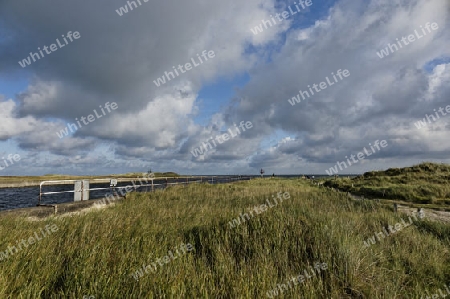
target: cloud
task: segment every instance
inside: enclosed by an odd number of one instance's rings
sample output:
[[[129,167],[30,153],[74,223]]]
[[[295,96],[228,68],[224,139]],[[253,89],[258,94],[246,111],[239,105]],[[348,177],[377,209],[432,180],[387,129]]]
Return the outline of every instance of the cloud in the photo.
[[[238,118],[250,118],[260,130],[254,130],[253,134],[269,134],[276,129],[281,129],[293,135],[294,140],[289,148],[291,155],[283,158],[282,147],[270,156],[266,151],[253,157],[255,167],[263,165],[284,165],[288,160],[295,161],[295,154],[301,155],[308,163],[333,163],[354,151],[359,151],[365,146],[377,139],[391,140],[391,146],[380,154],[379,158],[394,158],[383,161],[383,165],[388,166],[397,159],[420,158],[442,158],[450,153],[450,143],[441,139],[441,132],[424,136],[411,124],[424,116],[424,111],[432,111],[449,98],[447,71],[449,65],[438,65],[430,75],[423,68],[426,63],[440,57],[449,56],[448,13],[448,4],[443,1],[412,1],[407,4],[400,1],[375,1],[365,4],[355,1],[341,1],[332,8],[329,16],[310,27],[291,31],[279,52],[273,55],[271,63],[254,70],[251,80],[238,94],[238,98],[244,99],[237,108]],[[427,22],[437,22],[440,29],[382,60],[376,55],[376,51],[399,38],[412,33]],[[320,83],[338,69],[349,69],[350,77],[318,93],[301,103],[292,106],[286,101],[314,83]],[[450,121],[443,119],[442,126]]]
[[[59,168],[66,163],[100,163],[105,159],[152,161],[153,165],[178,171],[205,173],[221,170],[238,173],[249,172],[264,166],[292,171],[298,166],[321,172],[376,139],[387,139],[390,145],[373,158],[378,167],[430,158],[443,159],[448,156],[450,145],[443,137],[449,130],[448,119],[444,118],[422,130],[417,130],[413,123],[449,101],[449,63],[441,62],[429,71],[424,67],[432,61],[450,56],[449,37],[449,3],[443,0],[431,1],[425,0],[337,1],[323,18],[315,19],[320,4],[314,3],[310,9],[254,36],[250,29],[292,3],[281,4],[273,0],[255,1],[199,1],[182,2],[166,1],[143,5],[120,17],[114,11],[126,3],[118,0],[105,3],[58,3],[26,0],[21,2],[7,1],[0,4],[1,33],[0,44],[0,75],[30,79],[29,86],[12,100],[0,101],[0,112],[4,121],[0,126],[0,140],[12,140],[24,151],[40,151],[34,158],[35,165],[43,165],[43,161],[56,161],[54,167]],[[217,113],[209,115],[210,121],[206,126],[196,125],[195,118],[203,113],[197,100],[203,86],[247,73],[250,79]],[[203,157],[196,159],[189,152],[197,145],[243,120],[251,121],[254,127],[246,133],[219,146]],[[107,102],[118,102],[119,109],[60,140],[55,133],[77,118],[91,114],[93,110]],[[68,31],[80,31],[81,38],[23,69],[16,63],[41,47],[51,44]],[[214,50],[214,58],[158,88],[152,82],[180,64],[185,64],[204,50]],[[440,28],[380,60],[376,53],[397,39],[413,33],[427,22],[436,22]],[[348,69],[351,76],[292,107],[287,100],[316,83],[320,83],[340,69]],[[267,147],[263,142],[277,130],[291,137],[282,137],[276,147]],[[355,168],[355,172],[375,166],[368,161]],[[113,153],[103,154],[105,144],[113,144]]]
[[[1,118],[0,127],[0,140],[7,140],[15,136],[28,132],[32,131],[37,123],[36,119],[32,117],[23,117],[21,118],[17,117],[16,109],[17,107],[16,103],[12,99],[4,100],[4,96],[0,95],[0,120]]]

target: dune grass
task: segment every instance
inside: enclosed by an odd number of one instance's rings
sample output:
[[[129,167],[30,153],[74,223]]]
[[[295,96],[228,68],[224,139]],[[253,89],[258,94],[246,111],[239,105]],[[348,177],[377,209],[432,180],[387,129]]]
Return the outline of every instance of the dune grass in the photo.
[[[450,165],[444,164],[426,163],[422,163],[411,167],[401,168],[391,168],[385,171],[373,171],[364,173],[364,175],[350,179],[344,177],[325,181],[326,186],[337,188],[343,191],[352,193],[356,195],[362,195],[368,198],[377,198],[399,200],[414,203],[423,204],[450,205]]]
[[[276,298],[420,298],[428,289],[430,294],[450,281],[449,226],[421,220],[367,248],[362,243],[387,225],[393,225],[408,216],[395,214],[387,207],[371,201],[352,201],[340,193],[310,185],[306,180],[270,179],[257,179],[250,181],[218,185],[200,184],[175,187],[150,193],[132,193],[127,200],[101,210],[95,210],[87,214],[68,217],[57,216],[34,222],[21,218],[0,218],[0,252],[23,238],[27,238],[46,225],[57,225],[58,231],[0,262],[0,298],[82,298],[86,295],[98,298],[267,298],[267,292],[319,262],[328,264],[328,269],[283,293]],[[227,223],[280,191],[289,192],[290,198],[234,228]],[[194,249],[136,280],[131,275],[142,266],[168,255],[168,251],[188,242]]]

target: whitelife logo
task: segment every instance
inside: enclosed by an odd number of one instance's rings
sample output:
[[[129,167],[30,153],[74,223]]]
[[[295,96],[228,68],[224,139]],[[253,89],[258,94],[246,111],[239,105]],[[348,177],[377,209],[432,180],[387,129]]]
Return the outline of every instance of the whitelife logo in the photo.
[[[444,286],[447,291],[447,294],[444,294],[441,289],[438,289],[439,293],[435,293],[429,296],[425,295],[427,297],[421,296],[421,299],[435,299],[439,298],[439,294],[442,298],[446,298],[448,294],[449,296],[450,294],[450,290],[445,284]],[[450,284],[449,285],[450,287]]]
[[[58,227],[54,224],[52,225],[47,225],[45,226],[47,234],[46,234],[41,227],[40,231],[42,236],[41,238],[37,233],[37,232],[34,233],[34,237],[32,236],[27,239],[28,240],[22,239],[21,241],[17,241],[18,249],[14,246],[9,245],[7,250],[3,251],[5,252],[0,251],[0,261],[6,260],[9,256],[19,252],[21,249],[22,251],[22,245],[26,248],[30,245],[32,245],[36,243],[52,233],[54,233],[58,231]],[[14,248],[15,252],[12,252]]]
[[[135,273],[130,275],[137,281],[144,276],[144,271],[146,275],[150,269],[151,273],[155,273],[158,269],[156,262],[162,267],[162,266],[171,262],[171,261],[176,259],[184,255],[188,252],[190,252],[194,250],[194,246],[189,243],[186,244],[182,243],[179,247],[174,250],[176,254],[175,256],[171,250],[168,251],[168,255],[167,255],[162,258],[157,258],[156,261],[148,264],[147,265],[143,264],[141,268],[135,271]],[[177,250],[180,249],[180,251]]]
[[[13,154],[15,155],[9,154],[8,155],[8,160],[10,163],[9,165],[4,157],[2,157],[5,167],[2,167],[0,163],[0,171],[3,170],[8,167],[14,164],[13,159],[16,162],[20,161],[21,158],[19,154]]]
[[[288,102],[293,106],[297,103],[301,102],[300,96],[306,101],[306,97],[310,99],[310,94],[311,92],[311,96],[314,95],[314,90],[313,92],[312,88],[318,93],[322,90],[324,90],[328,87],[340,82],[336,77],[336,75],[340,78],[341,82],[344,78],[350,77],[350,72],[346,69],[342,71],[340,68],[336,73],[337,73],[335,76],[334,72],[331,73],[334,79],[334,83],[327,77],[329,76],[325,77],[325,78],[327,82],[321,82],[318,84],[313,84],[311,89],[311,85],[308,85],[308,87],[310,92],[309,94],[308,91],[304,91],[300,90],[298,94],[290,99],[288,99]],[[316,87],[320,87],[320,91],[318,88]]]
[[[352,154],[350,157],[355,164],[362,160],[366,158],[365,155],[369,156],[370,156],[376,152],[371,143],[369,143],[370,149],[371,147],[372,152],[368,152],[365,146],[364,149],[365,154],[363,152],[359,152],[356,156]],[[343,162],[337,162],[337,163],[334,167],[330,167],[329,170],[325,170],[326,173],[330,176],[338,173],[338,165],[341,171],[342,170],[343,170],[342,166],[343,164],[346,169],[347,165],[344,160]],[[388,146],[388,144],[386,140],[382,140],[382,141],[377,140],[374,142],[374,146],[379,150],[377,151],[381,151],[380,144],[382,148],[384,148]],[[352,165],[350,160],[346,155],[345,157],[350,167]],[[357,155],[358,160],[354,160]]]
[[[71,124],[66,124],[68,125],[64,129],[59,132],[56,132],[56,133],[60,139],[61,139],[69,134],[69,128],[72,133],[75,133],[78,129],[82,127],[82,126],[80,122],[78,118],[74,119],[78,122],[79,127],[75,126],[77,125],[73,123]],[[99,105],[103,114],[104,115],[99,115],[96,110],[95,108],[93,111],[95,113],[96,119],[93,114],[88,115],[87,118],[83,116],[79,119],[85,124],[83,125],[87,125],[92,122],[101,117],[106,115],[105,111],[101,105]],[[112,110],[110,109],[115,110],[119,107],[118,106],[116,102],[111,102],[113,103],[106,102],[104,108],[106,108],[109,114]],[[89,122],[90,123],[86,123],[86,118]]]
[[[263,26],[267,29],[269,24],[271,28],[272,26],[278,24],[272,15],[270,15],[272,22],[269,20],[262,20],[262,22],[260,25],[250,29],[254,35],[257,35],[258,33],[262,33],[264,29]],[[288,8],[289,8],[289,13],[287,10],[282,12],[283,13],[278,13],[275,15],[279,22],[281,22],[285,20],[291,16],[301,12],[301,10],[299,6],[298,6],[296,2],[294,2],[297,11],[293,11],[290,5]],[[298,5],[301,5],[302,9],[305,9],[313,4],[311,0],[305,0],[307,1],[300,0]],[[281,16],[283,19],[279,18]]]
[[[129,12],[128,9],[129,6],[131,12],[133,9],[138,7],[138,6],[135,1],[127,1],[128,7],[126,5],[122,7],[121,7],[117,10],[116,11],[119,16],[121,16]],[[137,1],[139,4],[139,6],[142,6],[141,0],[138,0]],[[145,3],[149,2],[149,0],[142,0]],[[134,5],[134,8],[131,6]]]
[[[249,220],[253,218],[254,216],[253,212],[254,212],[259,215],[260,214],[267,211],[269,209],[267,208],[272,208],[278,206],[278,203],[277,198],[280,202],[280,204],[285,200],[290,199],[290,193],[288,192],[279,192],[278,191],[276,199],[274,195],[272,195],[273,202],[274,200],[274,205],[272,205],[268,198],[266,199],[267,205],[266,204],[262,204],[258,206],[253,207],[253,209],[249,210],[251,217],[246,213],[242,214],[242,212],[237,218],[233,219],[228,223],[230,227],[230,228],[234,228],[240,225],[242,219],[242,223],[245,223],[246,219]]]
[[[427,118],[423,118],[423,122],[422,120],[418,120],[420,121],[414,123],[417,128],[417,129],[421,129],[422,127],[426,127],[431,122],[430,116],[432,118],[433,122],[437,122],[436,121],[441,118],[435,108],[434,110],[436,117],[436,119],[432,114],[430,115],[426,114],[425,117]],[[446,116],[448,112],[449,114],[450,112],[450,105],[445,106],[445,110],[447,113],[444,112],[444,108],[441,107],[437,110],[443,115],[441,116]],[[426,122],[428,119],[428,124]]]
[[[311,266],[309,268],[312,270],[308,273],[305,268],[304,272],[304,275],[301,275],[295,276],[290,279],[285,283],[287,284],[277,284],[277,287],[273,289],[266,292],[267,297],[272,298],[273,298],[279,295],[279,294],[283,294],[284,291],[288,291],[296,286],[301,283],[305,282],[305,278],[307,279],[316,278],[320,278],[322,273],[321,274],[321,270],[327,270],[329,266],[325,263],[316,262],[313,269]],[[319,273],[316,276],[314,269]]]
[[[211,139],[214,145],[214,146],[210,144],[208,139],[205,144],[203,141],[201,146],[192,150],[191,153],[195,158],[199,156],[200,155],[202,155],[208,151],[208,147],[206,146],[209,146],[211,150],[215,147],[217,147],[217,143],[213,140],[216,139],[219,144],[221,144],[226,141],[230,140],[230,136],[226,133],[223,134],[218,135],[214,138],[212,137],[208,138]],[[246,122],[244,127],[244,121],[241,121],[239,127],[243,130],[241,131],[245,132],[245,128],[250,129],[253,127],[252,123],[249,121]],[[233,138],[237,136],[241,133],[236,124],[234,124],[236,132],[233,136],[233,132],[230,127],[228,130],[229,134],[230,132],[231,138]],[[205,149],[203,152],[203,148]]]
[[[153,81],[157,87],[159,87],[164,84],[166,83],[166,79],[167,77],[167,82],[171,80],[172,79],[168,76],[171,75],[173,80],[174,79],[180,75],[175,67],[174,65],[173,67],[175,74],[176,72],[176,77],[173,72],[169,71],[169,72],[166,71],[164,75],[156,80]],[[212,59],[213,58],[215,57],[215,53],[211,50],[206,53],[206,50],[204,50],[201,56],[206,60],[204,61],[208,61],[208,57]],[[184,71],[183,69],[183,65],[178,65],[178,69],[181,73],[185,73],[190,70],[192,69],[192,65],[189,62],[184,65],[185,69]],[[191,62],[193,63],[194,67],[196,67],[204,63],[199,54],[197,53],[198,60],[201,62],[198,65],[194,59],[195,58],[191,58]]]
[[[31,64],[31,60],[36,61],[35,56],[39,60],[44,57],[43,49],[47,55],[48,55],[69,44],[69,43],[64,35],[62,35],[63,38],[65,42],[65,44],[61,44],[60,39],[56,39],[59,49],[56,44],[51,44],[50,47],[44,46],[42,50],[39,46],[38,49],[39,53],[35,53],[31,52],[29,56],[21,61],[18,62],[21,67],[24,68],[29,65]],[[70,30],[67,34],[67,38],[72,42],[77,39],[81,37],[79,32],[77,31],[76,31],[72,33]],[[47,50],[50,49],[51,51]],[[40,53],[41,55],[38,54]]]
[[[388,225],[389,234],[385,227],[384,229],[383,227],[383,232],[376,233],[372,238],[368,238],[367,241],[364,241],[363,249],[368,247],[372,244],[373,246],[376,242],[375,236],[377,238],[379,242],[386,237],[388,237],[413,224],[413,222],[411,218],[411,216],[409,216],[409,224],[406,223],[402,217],[401,222],[403,223],[396,223],[393,228],[391,225]],[[417,215],[413,213],[413,217],[418,221],[419,220]],[[418,216],[422,219],[423,217]],[[379,237],[381,236],[382,238]]]
[[[397,51],[399,51],[399,47],[403,49],[402,43],[398,40],[400,39],[396,38],[397,42],[397,46],[394,42],[394,45],[389,43],[387,47],[383,49],[376,53],[380,59],[381,59],[390,55],[389,50],[390,50],[392,54]],[[420,35],[417,31],[418,30],[414,30],[415,35],[413,34],[408,35],[408,37],[402,37],[401,40],[405,46],[406,46],[415,41],[417,36],[417,40],[427,35],[427,33],[424,28],[420,26],[424,35]],[[433,23],[427,22],[425,26],[426,30],[427,28],[428,33],[431,33],[430,27],[432,30],[436,30],[439,28],[437,23]]]

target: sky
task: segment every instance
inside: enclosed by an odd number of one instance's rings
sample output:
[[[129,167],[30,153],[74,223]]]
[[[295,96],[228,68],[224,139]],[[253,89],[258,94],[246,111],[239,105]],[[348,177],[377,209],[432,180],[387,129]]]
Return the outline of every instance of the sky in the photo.
[[[90,2],[62,1],[1,0],[0,5],[0,176],[57,174],[100,175],[145,171],[162,172],[173,171],[182,174],[258,174],[261,167],[268,174],[328,174],[334,166],[338,174],[357,174],[367,171],[409,166],[426,161],[450,163],[450,114],[445,111],[450,102],[450,0],[339,0],[303,1],[249,0],[135,1],[136,6],[120,0]]]

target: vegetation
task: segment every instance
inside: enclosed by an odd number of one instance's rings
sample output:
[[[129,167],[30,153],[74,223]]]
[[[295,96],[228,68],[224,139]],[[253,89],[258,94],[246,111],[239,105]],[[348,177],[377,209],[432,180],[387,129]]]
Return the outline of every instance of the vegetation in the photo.
[[[39,182],[46,180],[67,180],[88,179],[111,178],[133,178],[142,177],[143,172],[148,173],[145,171],[137,173],[115,174],[100,176],[77,176],[69,175],[51,174],[47,174],[43,176],[0,176],[0,184],[6,184],[23,183],[25,182],[39,184]],[[165,172],[163,173],[157,172],[154,173],[155,177],[178,177],[179,175],[173,172]]]
[[[450,205],[450,165],[429,163],[423,163],[412,167],[402,168],[391,168],[385,171],[377,171],[367,172],[362,175],[351,179],[345,178],[340,178],[328,180],[323,184],[326,186],[336,188],[357,195],[361,195],[370,198],[375,198],[399,200],[421,204],[427,204]]]
[[[373,201],[353,201],[341,193],[310,185],[307,180],[276,179],[260,179],[220,185],[196,184],[175,187],[150,193],[133,193],[126,200],[109,207],[70,217],[51,217],[37,222],[21,218],[0,217],[0,252],[35,233],[39,228],[55,224],[59,230],[0,262],[0,298],[82,298],[89,295],[98,298],[266,298],[266,292],[319,262],[328,264],[328,269],[285,292],[280,298],[419,298],[423,295],[434,293],[450,281],[450,227],[445,225],[421,220],[367,248],[362,243],[387,225],[393,225],[408,217],[395,214],[388,208]],[[227,223],[256,205],[260,205],[279,192],[289,192],[291,198],[232,229]],[[194,250],[179,257],[136,280],[131,275],[137,270],[163,256],[181,244],[192,244]]]

